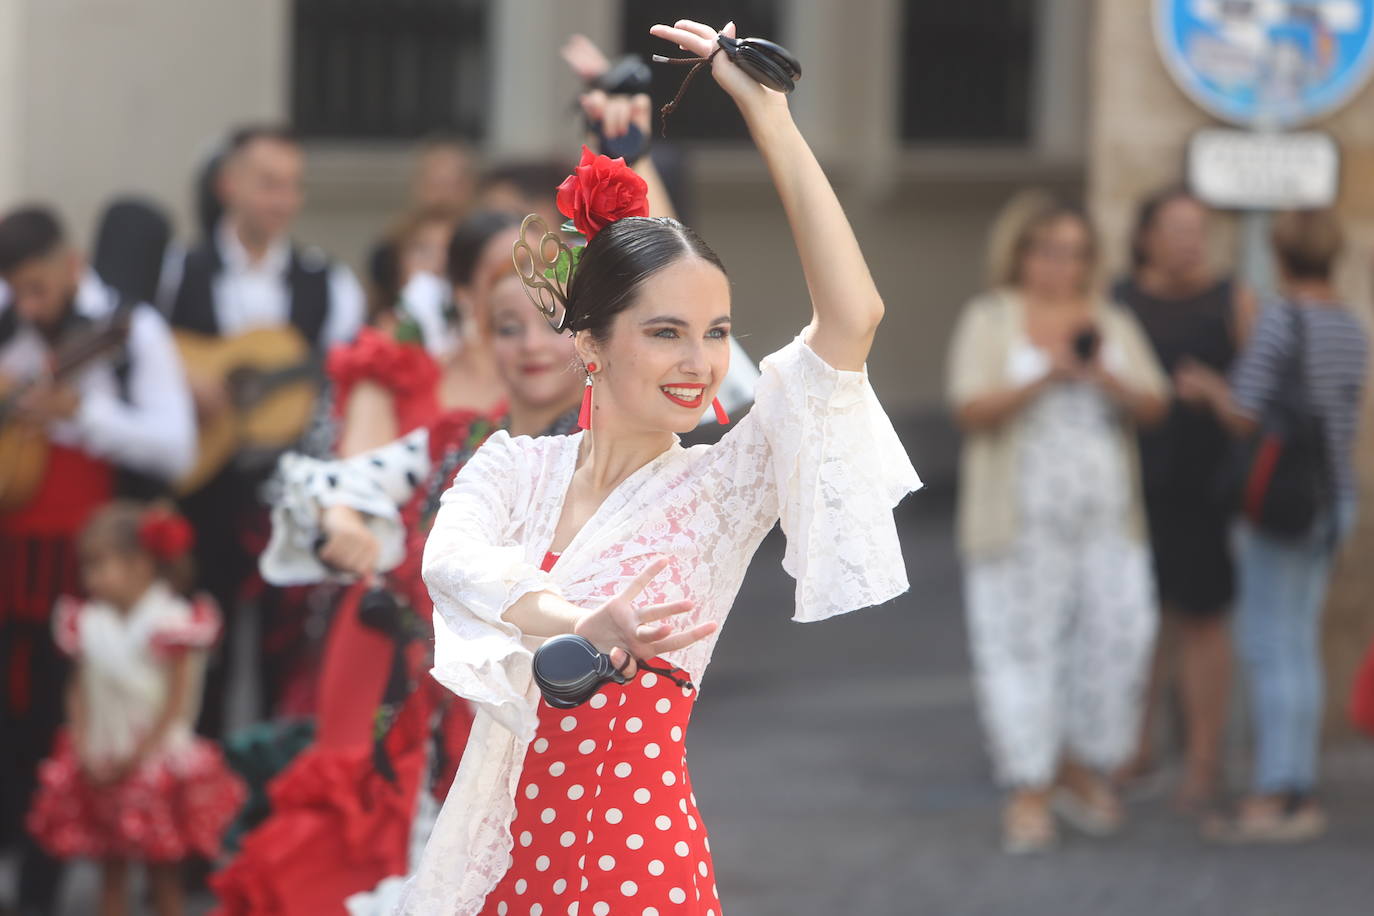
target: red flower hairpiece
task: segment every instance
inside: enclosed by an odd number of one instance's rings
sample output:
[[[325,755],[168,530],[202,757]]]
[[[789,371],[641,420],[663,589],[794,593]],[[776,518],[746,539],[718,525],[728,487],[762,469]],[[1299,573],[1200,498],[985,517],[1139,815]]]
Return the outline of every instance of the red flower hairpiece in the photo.
[[[589,241],[609,223],[628,217],[649,216],[647,183],[625,163],[624,159],[595,154],[584,145],[580,162],[571,175],[558,186],[556,200],[559,211],[571,220],[577,230]]]
[[[152,508],[144,513],[138,528],[138,536],[141,544],[157,559],[166,562],[178,559],[186,554],[191,548],[194,542],[194,533],[187,521],[176,513],[160,508]]]

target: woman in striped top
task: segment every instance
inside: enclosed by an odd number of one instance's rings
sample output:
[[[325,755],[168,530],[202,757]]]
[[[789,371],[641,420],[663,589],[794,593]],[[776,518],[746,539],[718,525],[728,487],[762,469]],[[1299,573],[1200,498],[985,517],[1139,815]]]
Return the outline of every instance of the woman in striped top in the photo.
[[[1212,405],[1226,424],[1240,436],[1254,432],[1269,405],[1278,397],[1299,339],[1303,342],[1302,364],[1309,408],[1323,420],[1332,497],[1306,535],[1281,539],[1242,520],[1237,525],[1238,598],[1236,628],[1237,648],[1248,672],[1255,748],[1251,796],[1243,801],[1234,822],[1217,825],[1217,837],[1234,841],[1307,839],[1323,831],[1326,818],[1314,799],[1323,681],[1319,644],[1320,618],[1336,548],[1350,532],[1356,515],[1357,489],[1353,458],[1368,355],[1368,338],[1362,323],[1338,298],[1331,283],[1331,268],[1343,244],[1340,226],[1330,211],[1281,213],[1273,222],[1272,241],[1281,279],[1282,301],[1268,308],[1231,374],[1230,385],[1202,368],[1185,374],[1177,381],[1181,396],[1194,394]]]

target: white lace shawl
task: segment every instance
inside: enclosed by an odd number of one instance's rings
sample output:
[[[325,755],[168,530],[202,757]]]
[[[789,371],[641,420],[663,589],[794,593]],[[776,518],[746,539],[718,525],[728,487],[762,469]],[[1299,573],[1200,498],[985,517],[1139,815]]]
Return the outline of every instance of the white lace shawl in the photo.
[[[863,372],[835,370],[799,338],[763,362],[754,409],[714,446],[670,447],[615,489],[570,543],[551,573],[541,572],[576,462],[582,435],[533,439],[496,432],[471,459],[444,497],[424,553],[424,576],[435,603],[436,679],[479,709],[461,765],[416,873],[409,882],[397,912],[419,916],[474,916],[511,863],[509,827],[526,749],[537,728],[537,691],[530,675],[533,641],[501,617],[511,604],[529,591],[550,590],[588,609],[611,597],[656,556],[667,555],[673,562],[640,597],[645,604],[691,599],[695,606],[682,625],[726,619],[758,543],[779,519],[788,540],[783,566],[796,580],[795,621],[814,621],[888,600],[908,587],[891,508],[921,483]],[[714,636],[667,657],[700,684],[715,644]]]

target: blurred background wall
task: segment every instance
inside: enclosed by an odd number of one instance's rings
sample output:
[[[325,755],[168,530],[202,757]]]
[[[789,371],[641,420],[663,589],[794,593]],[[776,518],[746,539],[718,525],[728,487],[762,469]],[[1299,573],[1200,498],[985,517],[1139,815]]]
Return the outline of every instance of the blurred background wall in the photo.
[[[795,50],[807,69],[793,103],[805,130],[833,175],[891,307],[871,367],[886,400],[898,411],[928,411],[939,404],[943,353],[955,312],[980,282],[982,237],[995,210],[1014,188],[1034,182],[1077,193],[1083,183],[1090,0],[972,0],[955,4],[910,0],[671,2],[656,0],[194,0],[0,0],[0,198],[1,204],[34,197],[56,202],[73,227],[86,231],[111,193],[146,191],[172,208],[183,236],[190,232],[192,170],[229,125],[248,119],[290,119],[309,137],[308,205],[297,235],[356,265],[403,198],[413,141],[439,126],[465,134],[492,162],[517,157],[574,157],[580,140],[571,110],[576,84],[556,50],[571,32],[584,31],[614,56],[632,39],[647,52],[646,23],[684,15],[739,20],[742,33],[774,37]],[[703,80],[686,99],[670,137],[690,155],[690,216],[732,269],[744,344],[759,357],[791,337],[804,319],[804,289],[781,210],[735,114],[722,106],[723,95]],[[656,94],[666,99],[683,73],[675,67],[659,75]]]
[[[0,0],[0,207],[34,198],[54,202],[83,237],[110,195],[135,191],[151,195],[172,209],[182,238],[191,236],[192,173],[229,126],[248,120],[290,120],[307,136],[309,202],[297,235],[360,267],[365,250],[401,205],[415,140],[437,130],[462,134],[492,163],[515,157],[574,157],[580,137],[571,109],[577,86],[556,51],[568,34],[582,30],[612,54],[652,48],[646,24],[687,14],[714,23],[736,18],[742,33],[772,37],[793,48],[807,68],[792,105],[835,181],[890,307],[870,364],[876,384],[893,412],[917,423],[911,451],[928,479],[939,482],[953,472],[954,438],[940,411],[944,351],[958,307],[980,287],[984,236],[995,211],[1013,190],[1033,183],[1087,199],[1102,228],[1109,265],[1121,266],[1132,207],[1143,193],[1180,179],[1189,132],[1214,122],[1174,87],[1155,49],[1147,0],[735,0]],[[805,293],[781,209],[724,96],[702,80],[673,121],[671,139],[690,161],[686,214],[731,267],[737,299],[737,331],[752,354],[762,356],[792,336],[805,318]],[[1344,173],[1340,205],[1353,243],[1340,277],[1354,300],[1367,303],[1374,245],[1374,89],[1323,123],[1340,141]],[[1333,678],[1344,683],[1349,654],[1368,642],[1371,578],[1347,567],[1332,596]],[[1365,483],[1374,485],[1374,423],[1365,423]],[[683,71],[660,67],[655,96],[667,99]],[[1368,512],[1352,556],[1374,546]],[[1217,257],[1229,260],[1233,245],[1223,220]]]

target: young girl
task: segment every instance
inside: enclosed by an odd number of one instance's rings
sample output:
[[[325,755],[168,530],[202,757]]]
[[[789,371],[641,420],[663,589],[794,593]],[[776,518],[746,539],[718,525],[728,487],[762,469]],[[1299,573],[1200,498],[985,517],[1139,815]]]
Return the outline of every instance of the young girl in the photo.
[[[81,572],[89,601],[61,600],[53,617],[58,648],[75,659],[75,672],[68,694],[68,726],[53,755],[40,766],[40,785],[27,821],[29,829],[50,854],[63,858],[88,857],[102,860],[101,914],[127,913],[128,865],[136,861],[147,862],[154,906],[159,916],[184,912],[178,867],[189,856],[216,857],[221,835],[246,796],[240,780],[227,769],[216,745],[192,735],[201,692],[205,652],[220,632],[219,614],[207,599],[185,600],[170,583],[185,572],[192,535],[186,520],[163,509],[116,501],[95,514],[79,539]]]

